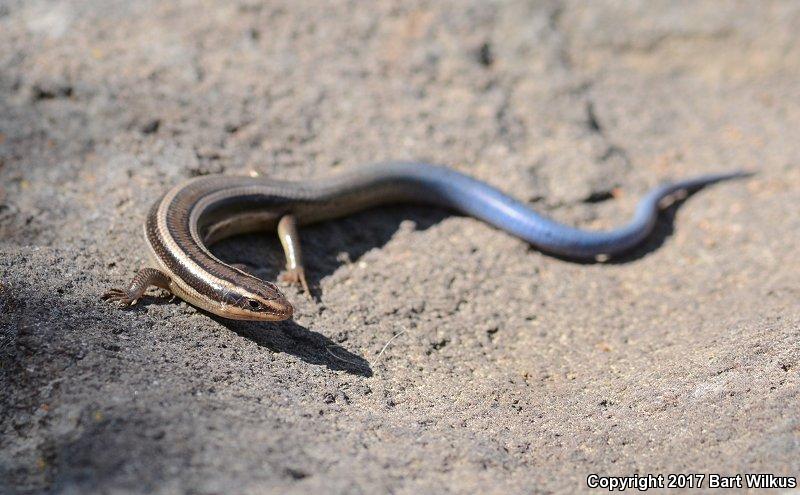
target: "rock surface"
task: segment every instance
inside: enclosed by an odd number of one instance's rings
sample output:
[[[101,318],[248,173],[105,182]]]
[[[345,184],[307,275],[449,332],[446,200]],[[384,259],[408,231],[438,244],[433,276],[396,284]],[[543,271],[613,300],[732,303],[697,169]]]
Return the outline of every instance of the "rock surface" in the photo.
[[[0,492],[315,493],[571,492],[584,488],[587,474],[800,472],[800,166],[800,41],[800,4],[793,2],[503,2],[478,0],[434,2],[76,1],[26,2],[10,0],[0,5]],[[590,229],[614,226],[627,218],[640,194],[665,178],[741,168],[758,170],[756,178],[710,187],[667,212],[649,243],[619,263],[578,264],[549,257],[477,221],[420,207],[386,208],[309,228],[302,234],[317,303],[286,287],[298,310],[294,323],[258,324],[221,321],[178,301],[155,297],[126,312],[98,300],[105,288],[125,283],[147,259],[140,227],[148,207],[167,187],[194,175],[219,172],[301,179],[380,160],[415,158],[446,164],[494,184],[558,220]],[[260,235],[226,241],[214,250],[230,262],[246,262],[264,277],[274,277],[281,262],[274,236]]]

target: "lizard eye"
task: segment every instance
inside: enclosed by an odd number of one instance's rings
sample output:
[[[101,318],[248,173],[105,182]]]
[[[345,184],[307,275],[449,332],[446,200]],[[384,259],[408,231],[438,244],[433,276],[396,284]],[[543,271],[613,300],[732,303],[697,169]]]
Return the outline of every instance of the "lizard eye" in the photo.
[[[261,304],[258,301],[254,300],[249,300],[248,303],[249,307],[254,310],[257,310],[261,308]]]

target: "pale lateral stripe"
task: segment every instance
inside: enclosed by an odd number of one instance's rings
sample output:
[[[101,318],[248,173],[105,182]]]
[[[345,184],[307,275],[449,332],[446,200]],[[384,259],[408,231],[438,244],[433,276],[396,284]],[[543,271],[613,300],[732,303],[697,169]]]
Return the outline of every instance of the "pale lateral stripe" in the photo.
[[[157,212],[157,224],[158,232],[166,248],[173,253],[178,253],[179,261],[194,275],[208,284],[216,290],[227,292],[235,292],[244,296],[253,298],[256,296],[227,280],[215,276],[205,270],[200,266],[185,252],[179,246],[171,235],[167,226],[167,213],[171,204],[179,192],[184,189],[187,185],[178,185],[168,192],[159,205]],[[171,280],[189,295],[194,296],[199,301],[203,301],[208,298],[202,295],[170,271],[160,259],[159,263],[171,276]],[[196,231],[195,207],[190,218],[191,235],[198,248],[217,262],[225,264],[212,255],[198,238]],[[227,195],[226,190],[211,194],[218,196],[222,193],[221,198]],[[155,252],[151,247],[151,251]]]

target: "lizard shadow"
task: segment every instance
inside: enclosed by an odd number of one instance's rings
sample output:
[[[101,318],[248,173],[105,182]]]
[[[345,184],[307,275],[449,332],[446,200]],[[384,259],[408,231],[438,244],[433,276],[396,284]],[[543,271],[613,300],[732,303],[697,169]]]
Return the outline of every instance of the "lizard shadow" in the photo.
[[[239,321],[222,318],[211,314],[210,317],[233,332],[254,342],[258,345],[266,348],[273,352],[280,352],[293,355],[310,364],[324,366],[333,371],[344,371],[350,374],[366,377],[371,377],[373,373],[369,363],[366,359],[349,351],[318,332],[312,331],[292,320],[273,322]]]
[[[370,364],[366,359],[351,352],[319,333],[311,330],[291,320],[275,322],[241,321],[223,318],[198,308],[195,309],[233,332],[271,351],[294,355],[309,364],[325,366],[330,369],[370,378],[373,374]],[[60,314],[36,309],[56,307],[61,312],[67,307],[71,313],[85,316],[91,322],[113,320],[117,311],[147,314],[148,306],[175,304],[175,298],[167,295],[162,296],[152,295],[143,297],[139,304],[123,309],[92,299],[85,306],[64,304],[55,306],[48,304],[45,295],[48,290],[32,289],[20,284],[13,292],[4,285],[0,285],[0,323],[19,332],[21,327],[25,331],[32,326],[24,322],[36,315],[37,319],[43,314],[49,319],[58,318]],[[113,327],[112,334],[122,333],[125,329]],[[6,351],[1,344],[0,351]],[[98,328],[106,328],[102,323]]]
[[[333,371],[344,371],[351,374],[370,378],[373,374],[369,361],[349,351],[318,332],[312,331],[292,320],[274,322],[242,321],[223,318],[199,308],[195,309],[231,331],[273,352],[290,354],[309,364],[324,366]],[[144,295],[138,304],[121,310],[145,314],[149,305],[167,305],[176,303],[176,298],[166,292],[159,295]],[[7,304],[1,298],[0,303]]]

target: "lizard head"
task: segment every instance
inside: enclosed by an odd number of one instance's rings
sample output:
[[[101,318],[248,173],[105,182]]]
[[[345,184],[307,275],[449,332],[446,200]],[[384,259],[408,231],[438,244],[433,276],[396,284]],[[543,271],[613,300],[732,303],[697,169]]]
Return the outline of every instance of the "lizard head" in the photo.
[[[287,320],[293,316],[293,307],[276,285],[249,275],[245,277],[241,277],[235,287],[226,288],[223,295],[220,299],[222,310],[218,315],[231,319],[239,320],[276,321]]]

